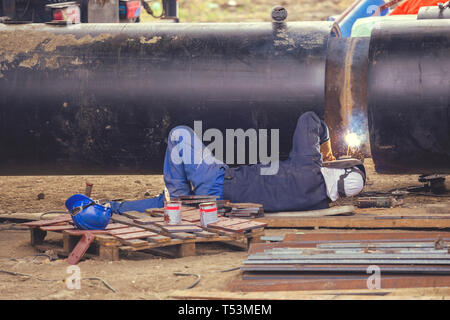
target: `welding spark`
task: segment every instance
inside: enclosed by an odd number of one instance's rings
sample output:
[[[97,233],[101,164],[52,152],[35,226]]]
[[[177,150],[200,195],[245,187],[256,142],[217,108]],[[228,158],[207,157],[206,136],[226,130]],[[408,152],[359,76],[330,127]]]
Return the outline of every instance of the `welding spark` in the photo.
[[[359,146],[361,142],[360,138],[355,133],[351,132],[350,132],[345,136],[345,140],[348,146],[351,147],[359,147]]]

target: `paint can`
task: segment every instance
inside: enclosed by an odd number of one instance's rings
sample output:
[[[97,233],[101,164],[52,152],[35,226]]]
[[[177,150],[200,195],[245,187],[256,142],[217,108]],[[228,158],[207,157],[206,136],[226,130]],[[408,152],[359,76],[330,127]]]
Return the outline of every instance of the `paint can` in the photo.
[[[182,219],[181,218],[181,207],[182,205],[180,201],[168,201],[170,202],[166,202],[165,206],[164,215],[164,221],[169,224],[173,225],[180,224]]]
[[[200,213],[200,220],[202,227],[207,227],[208,224],[213,223],[218,221],[218,217],[217,206],[215,202],[205,202],[207,203],[202,203],[199,205]]]

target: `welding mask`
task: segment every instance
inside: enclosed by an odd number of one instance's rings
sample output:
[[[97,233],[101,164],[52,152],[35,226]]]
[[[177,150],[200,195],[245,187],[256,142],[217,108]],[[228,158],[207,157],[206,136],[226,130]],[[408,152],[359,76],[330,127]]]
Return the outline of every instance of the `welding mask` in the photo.
[[[72,219],[75,225],[78,229],[89,230],[103,230],[108,224],[110,220],[111,216],[111,208],[101,205],[97,202],[82,194],[75,194],[67,199],[65,203],[66,207],[71,215],[72,215]]]
[[[323,172],[327,186],[327,192],[330,199],[334,201],[339,197],[353,196],[360,193],[366,181],[366,172],[363,164],[359,159],[349,159],[345,159],[327,162],[323,162]]]

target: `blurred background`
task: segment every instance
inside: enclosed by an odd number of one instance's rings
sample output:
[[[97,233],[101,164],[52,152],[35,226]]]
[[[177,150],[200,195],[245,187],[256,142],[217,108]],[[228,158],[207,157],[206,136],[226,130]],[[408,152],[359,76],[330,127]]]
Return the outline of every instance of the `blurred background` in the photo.
[[[271,21],[270,14],[271,8],[276,5],[282,5],[288,10],[288,21],[310,21],[325,20],[329,17],[343,12],[355,0],[277,0],[206,0],[178,0],[180,22],[244,22]],[[151,7],[155,14],[159,15],[162,10],[161,2],[155,1],[151,3]],[[142,9],[141,18],[141,22],[151,22],[156,20]]]

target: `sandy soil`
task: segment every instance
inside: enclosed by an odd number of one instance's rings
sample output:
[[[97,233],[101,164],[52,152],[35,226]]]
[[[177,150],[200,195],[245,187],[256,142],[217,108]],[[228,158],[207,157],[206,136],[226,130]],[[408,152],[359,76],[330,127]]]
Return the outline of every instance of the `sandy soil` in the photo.
[[[168,299],[172,291],[185,289],[197,279],[193,276],[175,276],[173,272],[195,273],[201,275],[201,282],[191,290],[206,291],[225,291],[228,282],[240,276],[240,271],[220,272],[239,266],[246,256],[246,252],[234,250],[227,246],[211,244],[198,246],[198,256],[176,259],[162,258],[155,255],[140,253],[133,253],[127,258],[117,262],[108,262],[92,259],[87,259],[79,263],[82,278],[99,277],[107,282],[118,292],[114,293],[97,280],[83,280],[81,290],[68,290],[63,280],[68,277],[67,271],[67,263],[63,258],[50,262],[47,257],[35,256],[38,252],[29,245],[29,232],[20,230],[1,230],[11,226],[10,222],[3,222],[0,227],[0,270],[4,270],[31,275],[39,279],[0,273],[0,285],[1,299]],[[94,183],[93,198],[114,198],[135,199],[142,198],[146,192],[156,196],[163,188],[162,176],[35,176],[33,177],[1,177],[0,182],[0,209],[7,212],[42,212],[50,210],[64,210],[64,200],[73,193],[84,191],[86,179]],[[385,191],[394,188],[421,184],[417,182],[417,175],[381,175],[375,173],[371,159],[366,159],[368,174],[368,184],[365,191]],[[436,204],[450,206],[450,198],[418,197],[408,197],[402,207],[415,207],[432,206]],[[299,231],[294,229],[267,229],[266,235],[279,235]],[[50,233],[47,239],[58,239],[58,235]],[[39,201],[36,194],[45,193],[45,198]],[[396,209],[388,209],[386,213],[393,213]],[[345,203],[355,201],[349,198]]]

